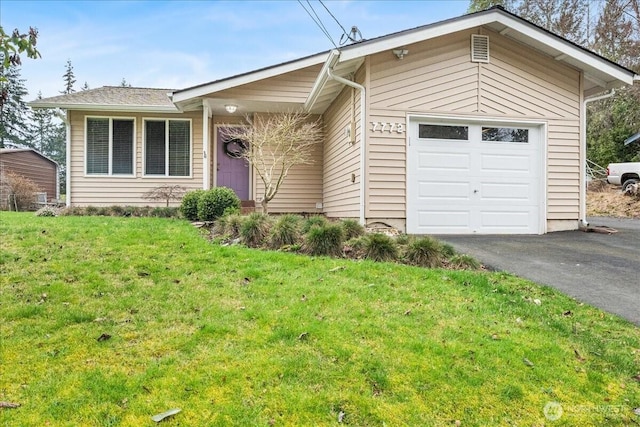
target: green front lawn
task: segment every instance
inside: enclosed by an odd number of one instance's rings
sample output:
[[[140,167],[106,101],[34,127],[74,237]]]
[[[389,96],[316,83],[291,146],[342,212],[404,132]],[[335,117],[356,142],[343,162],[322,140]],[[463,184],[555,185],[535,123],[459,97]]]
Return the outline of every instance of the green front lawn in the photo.
[[[19,408],[0,409],[0,426],[152,426],[152,416],[177,407],[181,412],[161,422],[165,426],[263,425],[315,426],[328,425],[387,426],[478,426],[574,426],[639,425],[640,417],[633,412],[640,404],[640,329],[612,315],[577,302],[557,292],[506,274],[423,269],[388,263],[322,258],[213,245],[186,221],[153,218],[47,217],[1,212],[0,217],[0,402],[19,403]]]

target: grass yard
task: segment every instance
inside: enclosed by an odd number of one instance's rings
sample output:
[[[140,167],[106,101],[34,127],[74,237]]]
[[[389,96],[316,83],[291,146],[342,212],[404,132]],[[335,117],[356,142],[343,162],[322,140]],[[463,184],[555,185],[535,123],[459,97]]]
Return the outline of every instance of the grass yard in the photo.
[[[423,269],[387,263],[324,258],[212,245],[185,221],[152,218],[48,217],[2,212],[0,216],[0,402],[21,404],[16,408],[0,408],[0,426],[153,426],[152,416],[179,407],[181,412],[160,422],[164,426],[320,426],[327,425],[382,426],[637,426],[640,420],[640,351],[640,329],[616,317],[573,300],[550,289],[506,274]]]

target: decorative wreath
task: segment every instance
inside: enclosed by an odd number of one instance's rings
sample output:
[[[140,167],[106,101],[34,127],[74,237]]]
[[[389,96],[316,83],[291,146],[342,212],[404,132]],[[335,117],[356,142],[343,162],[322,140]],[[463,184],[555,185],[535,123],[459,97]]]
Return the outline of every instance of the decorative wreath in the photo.
[[[226,155],[232,158],[241,158],[243,154],[248,148],[246,144],[242,139],[238,138],[234,138],[228,140],[224,142],[224,151]]]

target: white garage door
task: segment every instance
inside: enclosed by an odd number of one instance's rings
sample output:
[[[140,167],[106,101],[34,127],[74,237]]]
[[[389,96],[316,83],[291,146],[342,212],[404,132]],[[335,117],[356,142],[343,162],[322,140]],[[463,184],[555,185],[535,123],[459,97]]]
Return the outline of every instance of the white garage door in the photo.
[[[407,233],[415,234],[542,234],[541,204],[544,176],[543,172],[541,132],[539,127],[533,126],[482,124],[447,124],[415,121],[411,123],[407,162]]]

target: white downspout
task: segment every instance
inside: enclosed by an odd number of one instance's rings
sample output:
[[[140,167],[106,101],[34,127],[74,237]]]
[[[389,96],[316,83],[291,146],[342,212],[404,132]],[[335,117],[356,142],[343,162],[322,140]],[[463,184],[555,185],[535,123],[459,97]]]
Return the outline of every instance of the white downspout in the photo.
[[[357,83],[333,74],[333,70],[330,66],[327,70],[328,77],[338,82],[356,89],[360,90],[360,129],[361,133],[360,150],[360,191],[359,195],[360,199],[359,210],[359,220],[360,224],[365,225],[366,221],[365,216],[365,189],[366,185],[365,181],[366,169],[366,149],[367,145],[366,130],[366,91],[365,87]]]
[[[205,191],[210,188],[209,164],[212,159],[208,159],[209,155],[208,157],[208,151],[210,146],[211,146],[210,142],[209,119],[211,117],[209,105],[205,101],[203,104],[203,133],[202,160],[203,174],[202,187]]]
[[[583,103],[582,126],[583,131],[582,136],[583,140],[580,147],[581,157],[584,161],[581,162],[580,170],[581,178],[581,201],[580,210],[581,216],[580,220],[581,226],[586,227],[588,226],[588,222],[586,216],[587,207],[586,206],[587,191],[586,174],[586,166],[587,134],[587,104],[596,101],[609,98],[615,94],[615,89],[610,89],[612,90],[608,93],[590,98],[584,99]]]
[[[71,126],[69,114],[69,110],[65,110],[63,120],[65,124],[66,136],[65,134],[66,156],[66,168],[65,172],[66,178],[66,190],[65,198],[66,206],[69,207],[71,206]]]

